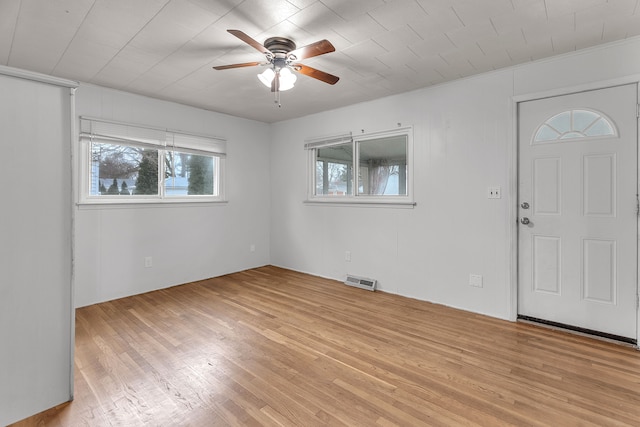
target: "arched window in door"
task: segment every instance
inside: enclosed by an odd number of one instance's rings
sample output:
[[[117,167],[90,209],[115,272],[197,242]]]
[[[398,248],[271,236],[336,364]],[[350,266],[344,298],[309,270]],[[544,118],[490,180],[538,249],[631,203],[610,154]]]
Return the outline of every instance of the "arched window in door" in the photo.
[[[562,140],[567,140],[598,137],[616,137],[618,133],[616,128],[612,121],[602,113],[597,111],[582,109],[574,109],[561,112],[551,117],[538,127],[534,135],[532,144],[554,142]]]

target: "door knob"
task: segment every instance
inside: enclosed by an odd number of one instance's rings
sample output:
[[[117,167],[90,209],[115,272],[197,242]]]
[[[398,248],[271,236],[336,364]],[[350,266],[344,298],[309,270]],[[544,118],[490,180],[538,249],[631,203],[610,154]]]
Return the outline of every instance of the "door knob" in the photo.
[[[522,202],[521,204],[521,208],[524,209],[529,209],[530,206],[528,202]]]
[[[530,222],[529,218],[525,217],[521,218],[520,222],[524,225],[528,225]]]

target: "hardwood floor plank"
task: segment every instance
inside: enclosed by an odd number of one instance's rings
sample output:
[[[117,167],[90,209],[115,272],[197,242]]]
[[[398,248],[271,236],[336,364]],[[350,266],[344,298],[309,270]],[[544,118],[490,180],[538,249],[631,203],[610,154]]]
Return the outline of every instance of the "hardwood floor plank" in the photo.
[[[360,290],[337,282],[269,266],[81,308],[76,311],[75,400],[21,421],[13,426],[374,426],[635,426],[640,425],[640,352],[630,347],[521,323],[514,323],[385,293]]]

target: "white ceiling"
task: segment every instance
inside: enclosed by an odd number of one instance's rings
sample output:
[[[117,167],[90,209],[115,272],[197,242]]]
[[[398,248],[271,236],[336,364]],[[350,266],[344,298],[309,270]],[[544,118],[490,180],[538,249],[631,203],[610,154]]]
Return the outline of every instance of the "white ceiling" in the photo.
[[[640,0],[115,0],[0,0],[0,64],[127,91],[266,122],[275,122],[419,88],[459,78],[630,37],[640,34]],[[335,52],[301,62],[340,77],[340,81],[334,86],[300,75],[294,89],[281,93],[282,108],[275,106],[273,94],[255,78],[261,67],[215,71],[212,66],[264,60],[260,53],[228,33],[226,29],[238,29],[262,43],[267,37],[282,36],[293,39],[299,47],[326,38],[337,48]]]

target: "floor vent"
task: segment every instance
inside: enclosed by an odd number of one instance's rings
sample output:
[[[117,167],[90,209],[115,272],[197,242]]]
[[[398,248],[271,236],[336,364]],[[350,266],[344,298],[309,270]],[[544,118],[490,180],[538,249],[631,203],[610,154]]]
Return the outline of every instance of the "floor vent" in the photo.
[[[376,280],[360,277],[349,275],[348,274],[344,283],[347,285],[367,290],[374,291],[376,286]]]

